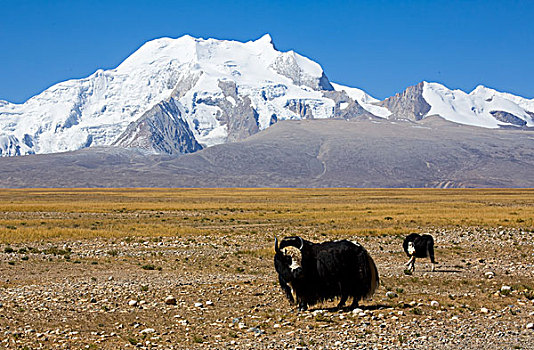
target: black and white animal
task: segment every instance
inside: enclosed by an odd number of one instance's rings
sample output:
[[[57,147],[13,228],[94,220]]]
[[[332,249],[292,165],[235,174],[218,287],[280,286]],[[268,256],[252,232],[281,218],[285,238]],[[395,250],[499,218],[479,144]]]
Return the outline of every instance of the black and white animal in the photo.
[[[412,272],[415,270],[415,262],[416,258],[423,258],[430,257],[432,265],[432,271],[434,271],[437,263],[434,258],[434,240],[432,236],[428,234],[420,235],[416,233],[410,233],[404,240],[403,244],[403,248],[405,252],[410,259],[406,264]]]
[[[310,306],[325,300],[329,300],[339,297],[338,309],[342,308],[349,297],[352,297],[351,309],[357,308],[359,300],[371,298],[379,285],[379,276],[375,263],[367,251],[358,243],[346,240],[315,243],[305,240],[297,236],[282,238],[280,245],[275,237],[275,251],[274,264],[277,272],[280,285],[291,304],[297,304],[300,310],[305,310]]]

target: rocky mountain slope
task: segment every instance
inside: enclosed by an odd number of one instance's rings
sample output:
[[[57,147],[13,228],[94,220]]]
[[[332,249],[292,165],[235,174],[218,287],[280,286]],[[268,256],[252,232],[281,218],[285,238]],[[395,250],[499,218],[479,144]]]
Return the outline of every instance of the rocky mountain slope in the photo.
[[[393,122],[379,119],[283,121],[242,141],[213,146],[191,154],[181,155],[157,155],[121,148],[90,148],[73,152],[0,158],[0,187],[440,187],[531,187],[534,183],[534,138],[532,132],[518,129],[491,129],[454,124],[438,117],[428,117],[419,122],[403,121]]]

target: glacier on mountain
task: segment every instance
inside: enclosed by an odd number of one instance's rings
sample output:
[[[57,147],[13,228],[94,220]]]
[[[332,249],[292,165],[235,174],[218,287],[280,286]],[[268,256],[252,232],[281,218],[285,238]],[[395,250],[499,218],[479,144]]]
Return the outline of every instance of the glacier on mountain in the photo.
[[[502,126],[534,126],[534,114],[526,108],[534,107],[534,102],[508,94],[498,92],[494,90],[481,86],[478,87],[468,94],[460,90],[450,90],[441,84],[424,82],[424,86],[422,95],[431,108],[427,115],[439,115],[452,122],[489,128],[498,128]],[[497,115],[507,115],[508,119],[500,119]]]
[[[316,63],[292,51],[280,52],[275,49],[270,36],[266,35],[257,40],[244,43],[212,39],[198,39],[187,35],[176,39],[160,38],[146,43],[114,69],[97,71],[87,78],[62,82],[53,86],[22,104],[0,103],[0,155],[5,156],[70,151],[86,147],[115,144],[124,147],[143,147],[154,152],[181,153],[247,137],[279,120],[307,118],[329,118],[333,116],[335,105],[332,100],[323,96],[323,91],[333,90],[321,67]],[[171,146],[174,142],[165,138],[176,136],[176,131],[185,131],[184,124],[190,128],[190,135],[184,135],[183,142],[190,143],[192,148]],[[140,143],[141,126],[147,125],[160,136]],[[154,113],[153,109],[160,104],[168,104],[159,110],[175,111],[175,116],[162,119],[162,114]],[[161,129],[172,128],[172,133]],[[162,141],[166,146],[155,145]],[[148,120],[157,117],[158,122]],[[177,127],[178,120],[183,124]]]
[[[423,82],[383,101],[373,98],[362,90],[331,83],[319,64],[293,51],[281,52],[276,49],[269,34],[256,40],[247,42],[195,38],[187,35],[176,39],[162,38],[147,42],[114,69],[97,71],[89,77],[60,82],[19,105],[0,100],[0,156],[12,156],[70,151],[88,147],[110,145],[143,149],[149,152],[174,154],[195,152],[203,148],[227,142],[238,141],[267,128],[278,121],[290,119],[361,118],[405,119],[416,121],[435,114],[453,122],[492,128],[503,126],[526,127],[534,126],[534,101],[480,86],[469,94],[456,90],[451,90],[439,84]]]

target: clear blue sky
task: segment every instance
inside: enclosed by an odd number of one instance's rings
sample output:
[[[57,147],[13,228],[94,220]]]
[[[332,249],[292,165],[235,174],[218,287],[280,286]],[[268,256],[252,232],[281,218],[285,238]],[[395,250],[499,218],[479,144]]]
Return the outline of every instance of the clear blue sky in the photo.
[[[387,97],[423,80],[440,82],[450,87],[469,91],[479,84],[533,98],[534,92],[534,1],[457,1],[453,0],[421,1],[262,1],[156,1],[104,1],[0,0],[0,98],[13,102],[21,102],[60,81],[87,76],[99,68],[112,69],[146,41],[163,36],[178,37],[184,34],[207,38],[233,39],[243,41],[255,39],[266,33],[271,34],[278,49],[284,51],[292,49],[320,63],[331,81],[362,88],[377,98]]]

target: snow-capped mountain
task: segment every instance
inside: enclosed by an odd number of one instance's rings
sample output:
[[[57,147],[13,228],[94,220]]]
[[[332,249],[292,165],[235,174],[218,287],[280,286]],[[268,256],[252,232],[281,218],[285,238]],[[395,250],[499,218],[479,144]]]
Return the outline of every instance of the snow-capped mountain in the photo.
[[[416,121],[435,114],[453,122],[492,128],[503,126],[527,127],[534,126],[534,101],[481,87],[468,94],[458,90],[450,90],[440,84],[423,82],[383,101],[376,100],[362,90],[331,83],[319,64],[292,51],[281,52],[276,49],[269,34],[257,40],[246,42],[194,38],[190,36],[157,39],[146,43],[114,69],[97,71],[87,78],[66,81],[55,85],[21,104],[14,104],[0,100],[0,156],[8,156],[69,151],[95,146],[113,146],[142,149],[154,153],[189,153],[214,145],[243,139],[284,119],[366,118],[407,119]]]
[[[435,83],[422,82],[414,86],[408,88],[404,91],[379,103],[379,105],[385,107],[392,112],[392,117],[398,119],[419,120],[432,115],[438,115],[447,120],[452,122],[488,128],[511,127],[534,127],[534,99],[530,100],[510,94],[496,91],[480,85],[469,94],[459,90],[451,90],[441,84]]]
[[[318,64],[292,51],[282,52],[276,50],[268,34],[257,40],[244,43],[211,39],[200,39],[184,36],[177,39],[163,38],[147,42],[117,67],[108,71],[99,70],[87,78],[63,82],[53,86],[22,104],[0,103],[0,155],[5,156],[70,151],[91,146],[112,145],[141,148],[157,153],[188,153],[217,144],[242,139],[268,127],[280,119],[329,118],[351,111],[351,115],[366,114],[367,110],[388,113],[385,109],[371,104],[374,100],[362,91],[352,88],[350,92],[336,91]]]

